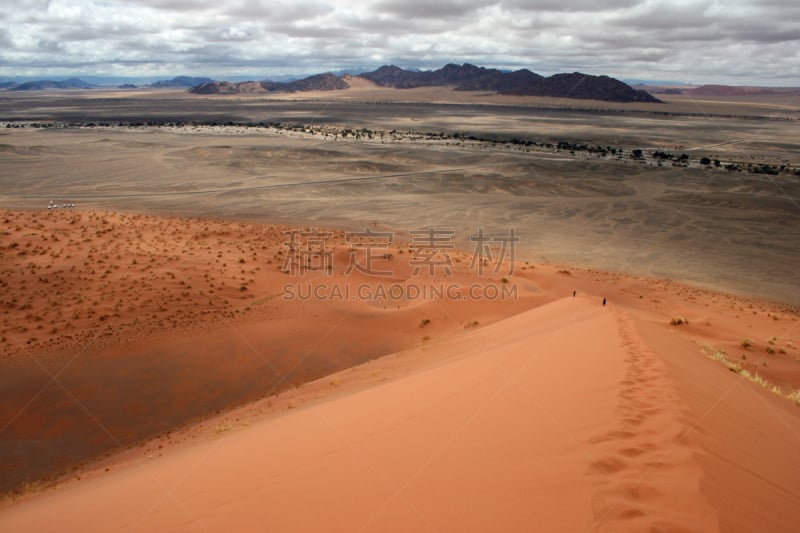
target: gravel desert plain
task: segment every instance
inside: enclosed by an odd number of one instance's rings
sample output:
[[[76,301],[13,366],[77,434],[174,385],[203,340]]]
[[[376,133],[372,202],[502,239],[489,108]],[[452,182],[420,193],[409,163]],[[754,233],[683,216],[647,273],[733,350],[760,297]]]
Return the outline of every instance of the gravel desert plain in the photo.
[[[658,95],[662,103],[621,103],[488,94],[439,88],[391,89],[353,80],[349,90],[297,94],[206,96],[171,89],[3,92],[0,102],[0,531],[240,531],[797,531],[800,512],[800,104],[797,93],[733,97]],[[446,289],[419,297],[411,290]]]

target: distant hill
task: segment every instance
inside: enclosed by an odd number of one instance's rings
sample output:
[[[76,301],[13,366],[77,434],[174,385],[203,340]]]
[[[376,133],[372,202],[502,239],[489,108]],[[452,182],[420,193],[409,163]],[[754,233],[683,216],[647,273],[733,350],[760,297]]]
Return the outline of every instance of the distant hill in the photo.
[[[130,84],[126,83],[118,86],[119,89],[136,89],[137,87],[138,86],[134,84]]]
[[[383,66],[372,72],[361,73],[359,76],[382,86],[404,89],[422,87],[455,85],[459,90],[488,90],[502,80],[504,75],[499,69],[489,69],[468,64],[461,66],[449,64],[442,68],[432,71],[417,71],[407,70],[394,66]]]
[[[9,89],[13,91],[28,91],[54,89],[89,89],[96,86],[76,78],[72,78],[67,80],[61,81],[44,80],[32,81],[21,83],[14,86]]]
[[[234,83],[230,82],[207,82],[191,88],[189,92],[196,94],[252,94],[276,92],[328,91],[348,89],[350,86],[344,79],[329,73],[311,76],[303,79],[290,82],[277,82],[267,81],[255,82],[251,81]]]
[[[401,69],[395,66],[384,66],[372,72],[361,73],[361,77],[368,79],[381,86],[400,88],[407,88],[433,86],[454,86],[455,90],[474,91],[492,91],[500,94],[580,98],[621,102],[659,102],[656,98],[645,91],[634,89],[617,79],[606,76],[597,76],[579,73],[561,74],[545,77],[525,69],[506,73],[496,69],[488,69],[468,64],[461,65],[449,64],[442,68],[432,71],[417,72]]]
[[[684,91],[684,94],[695,96],[752,96],[771,95],[794,94],[800,94],[800,89],[794,88],[775,88],[755,87],[716,85],[703,85],[689,90]]]
[[[446,86],[462,91],[488,91],[500,94],[592,99],[619,102],[660,102],[647,91],[637,90],[618,80],[607,76],[597,76],[579,73],[561,74],[545,77],[525,69],[509,72],[467,64],[462,65],[448,64],[440,69],[429,71],[403,69],[396,66],[383,66],[372,72],[365,72],[356,77],[366,79],[380,86],[401,89],[424,87]],[[326,73],[290,82],[207,82],[191,88],[190,92],[197,94],[248,94],[278,92],[328,91],[348,89],[347,77]]]
[[[190,88],[189,92],[196,94],[255,94],[267,92],[261,84],[262,82],[251,81],[241,82],[215,81],[204,83],[195,87]]]
[[[188,88],[207,83],[215,82],[213,79],[205,77],[198,77],[178,76],[168,80],[162,80],[154,82],[149,86],[156,88]]]
[[[290,82],[276,82],[264,81],[260,83],[268,92],[293,92],[341,90],[349,88],[349,84],[340,77],[329,73],[325,73],[311,76],[303,79]]]

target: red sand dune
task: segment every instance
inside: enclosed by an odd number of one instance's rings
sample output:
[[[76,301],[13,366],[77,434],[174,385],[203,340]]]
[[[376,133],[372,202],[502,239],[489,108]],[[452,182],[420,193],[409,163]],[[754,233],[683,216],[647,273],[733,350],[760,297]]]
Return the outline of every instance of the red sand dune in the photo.
[[[539,265],[520,272],[520,281],[530,284],[529,310],[498,316],[503,305],[484,302],[470,309],[503,319],[440,333],[429,340],[222,415],[184,432],[193,438],[159,451],[161,440],[101,465],[77,481],[31,495],[0,509],[1,531],[216,530],[339,531],[795,531],[800,508],[800,406],[744,377],[744,370],[766,374],[786,392],[798,386],[798,312],[792,308],[634,276]],[[389,310],[356,303],[341,307],[366,318]],[[724,348],[728,362],[741,364],[738,373],[704,355],[703,345],[709,354]],[[363,332],[348,330],[340,340],[358,344]],[[671,317],[688,318],[688,324],[670,325]],[[744,336],[753,340],[750,347],[740,346]]]
[[[215,440],[200,442],[152,460],[140,462],[13,506],[0,515],[0,527],[5,531],[108,530],[133,527],[142,530],[225,530],[510,531],[530,530],[599,531],[793,531],[800,512],[800,432],[800,409],[787,400],[758,387],[698,354],[695,346],[660,325],[638,320],[622,309],[601,306],[596,298],[567,298],[428,348],[409,351],[389,361],[368,363],[387,380],[366,389],[340,393],[276,415]],[[392,367],[399,359],[408,359],[401,368]]]
[[[5,225],[0,237],[0,398],[0,492],[27,490],[30,484],[49,484],[83,468],[87,462],[158,436],[167,444],[174,443],[174,429],[219,412],[384,355],[452,334],[477,321],[485,325],[544,302],[536,284],[520,277],[519,300],[502,302],[363,301],[337,300],[326,302],[283,299],[283,285],[342,288],[376,287],[376,283],[404,283],[410,279],[409,252],[394,244],[392,257],[380,263],[380,269],[393,268],[396,274],[388,280],[358,273],[344,274],[348,253],[340,232],[332,232],[328,248],[334,252],[331,276],[314,269],[301,278],[284,273],[285,241],[283,227],[225,221],[171,218],[119,213],[60,209],[56,211],[0,211]],[[463,254],[457,253],[451,283],[474,283]],[[491,286],[501,286],[500,278],[481,280]]]

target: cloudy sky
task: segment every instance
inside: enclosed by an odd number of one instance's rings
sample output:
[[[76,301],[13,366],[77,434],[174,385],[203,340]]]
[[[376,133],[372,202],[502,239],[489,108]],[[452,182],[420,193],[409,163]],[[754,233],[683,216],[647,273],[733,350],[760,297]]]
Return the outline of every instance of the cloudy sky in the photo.
[[[800,0],[606,0],[370,0],[343,2],[308,0],[4,0],[0,13],[0,77],[60,78],[75,75],[163,78],[180,74],[206,75],[219,79],[258,79],[331,70],[373,68],[388,63],[406,67],[437,68],[449,62],[466,62],[501,68],[527,68],[543,74],[574,70],[629,79],[674,80],[693,82],[774,85],[800,85]]]

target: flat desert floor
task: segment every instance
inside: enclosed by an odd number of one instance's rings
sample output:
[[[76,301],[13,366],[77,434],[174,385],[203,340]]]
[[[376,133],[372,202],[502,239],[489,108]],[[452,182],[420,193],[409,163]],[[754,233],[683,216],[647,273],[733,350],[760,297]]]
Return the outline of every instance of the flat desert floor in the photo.
[[[795,134],[799,106],[788,97],[781,103],[770,97],[753,102],[680,100],[646,106],[567,101],[556,107],[549,99],[521,99],[516,106],[489,96],[427,91],[382,91],[388,101],[364,102],[352,96],[301,99],[202,97],[167,91],[130,96],[127,91],[97,95],[5,96],[5,118],[27,117],[31,120],[72,121],[79,125],[110,121],[282,122],[320,128],[371,128],[374,138],[232,126],[74,127],[60,129],[0,128],[4,172],[0,178],[0,206],[43,209],[50,200],[97,208],[193,216],[214,216],[258,222],[305,223],[352,229],[373,223],[400,231],[439,225],[454,228],[463,247],[479,226],[495,232],[515,227],[521,236],[518,248],[520,258],[603,268],[687,281],[714,288],[795,303],[800,302],[800,278],[795,267],[800,249],[800,176],[787,173],[776,176],[692,165],[687,168],[594,155],[452,139],[435,140],[412,132],[440,132],[617,147],[627,150],[659,150],[741,164],[774,164],[800,169],[800,143]],[[413,100],[437,97],[449,103],[429,104]]]
[[[620,148],[664,149],[732,161],[797,167],[796,106],[778,101],[710,101],[713,121],[689,113],[699,103],[673,100],[666,116],[635,106],[505,99],[484,95],[444,94],[435,106],[430,93],[380,92],[368,87],[333,98],[324,94],[295,98],[200,98],[169,92],[4,96],[0,201],[0,489],[8,494],[0,512],[2,531],[141,530],[432,531],[595,531],[793,531],[800,512],[800,316],[797,272],[800,178],[788,172],[761,175],[699,165],[671,166],[569,150],[429,135],[433,130],[483,136],[525,134],[544,142],[595,142]],[[435,227],[453,237],[446,271],[414,271],[422,249],[412,230]],[[488,235],[519,235],[514,257],[494,255],[480,274],[470,238],[482,229]],[[329,266],[289,261],[291,231],[324,238]],[[392,235],[373,259],[386,276],[353,268],[354,235]],[[446,298],[379,291],[388,286],[429,287],[450,286]],[[302,128],[211,123],[225,115],[234,121],[307,124]]]

